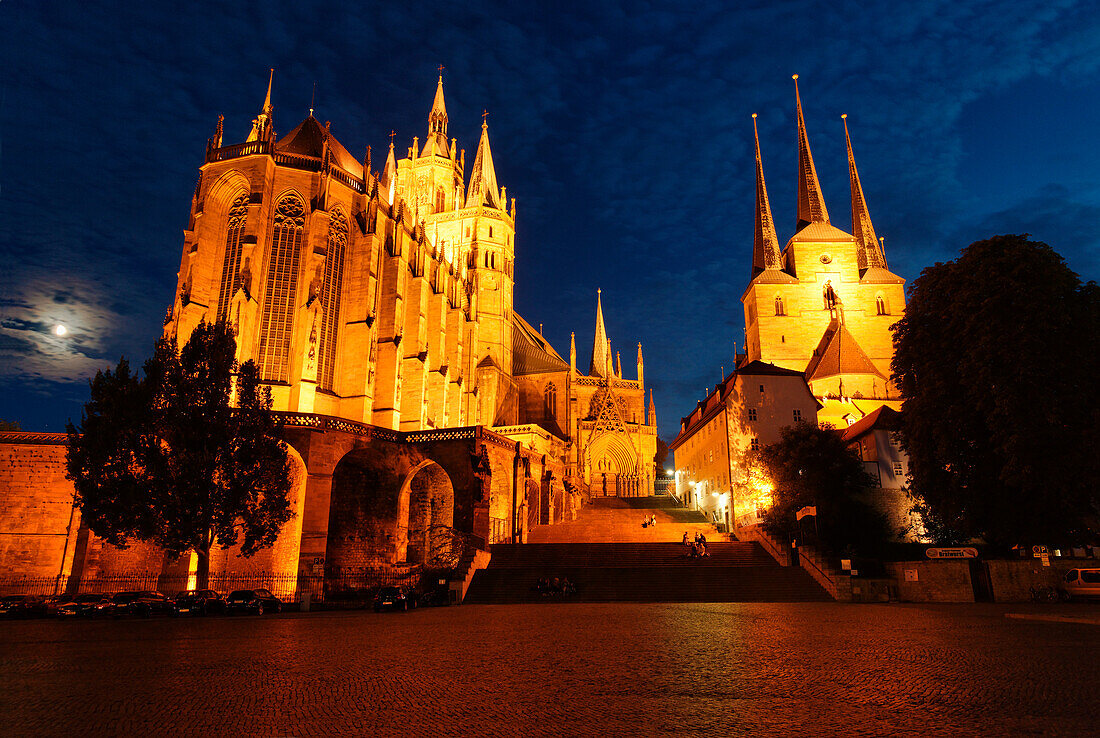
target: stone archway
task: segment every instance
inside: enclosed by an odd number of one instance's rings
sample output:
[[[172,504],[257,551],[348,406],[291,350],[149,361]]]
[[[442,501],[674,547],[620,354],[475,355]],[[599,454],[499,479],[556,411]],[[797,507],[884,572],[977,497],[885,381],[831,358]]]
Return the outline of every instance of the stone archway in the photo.
[[[592,441],[588,448],[588,472],[590,476],[588,482],[594,494],[598,496],[637,496],[638,490],[635,454],[628,440],[620,434],[606,433]]]
[[[452,547],[455,497],[452,481],[442,467],[434,461],[425,460],[413,468],[402,483],[399,495],[396,537],[396,563],[404,562],[426,564],[448,551]]]

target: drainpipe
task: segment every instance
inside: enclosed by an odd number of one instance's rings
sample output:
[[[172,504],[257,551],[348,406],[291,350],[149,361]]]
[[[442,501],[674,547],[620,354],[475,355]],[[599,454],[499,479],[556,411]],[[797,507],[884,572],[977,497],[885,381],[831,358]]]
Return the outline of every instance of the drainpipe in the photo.
[[[513,543],[519,543],[518,528],[518,510],[517,506],[519,475],[519,470],[521,454],[521,442],[516,441],[513,462],[512,501],[512,535]]]

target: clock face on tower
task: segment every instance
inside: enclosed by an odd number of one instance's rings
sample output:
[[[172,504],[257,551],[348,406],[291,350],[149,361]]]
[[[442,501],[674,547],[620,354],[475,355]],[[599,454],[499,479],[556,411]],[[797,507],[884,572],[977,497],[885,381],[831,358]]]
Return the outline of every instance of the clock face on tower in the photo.
[[[822,264],[830,264],[832,261],[832,257],[828,253],[824,253],[820,256],[820,260]]]

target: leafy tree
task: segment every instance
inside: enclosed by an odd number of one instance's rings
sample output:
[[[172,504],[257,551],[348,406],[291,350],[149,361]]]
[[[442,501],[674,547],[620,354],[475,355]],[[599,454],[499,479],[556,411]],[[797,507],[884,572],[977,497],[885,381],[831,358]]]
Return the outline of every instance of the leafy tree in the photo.
[[[17,421],[11,421],[0,419],[0,431],[22,431],[21,424]]]
[[[927,267],[912,285],[904,318],[895,325],[894,379],[904,399],[903,442],[909,455],[913,494],[920,500],[927,527],[941,542],[956,542],[978,537],[994,544],[1065,541],[1097,533],[1097,493],[1094,479],[1095,450],[1100,444],[1100,394],[1096,377],[1100,339],[1100,291],[1095,283],[1083,284],[1053,249],[1024,235],[999,236],[969,245],[956,260]]]
[[[134,539],[154,542],[172,554],[198,553],[198,586],[207,587],[211,547],[229,548],[241,540],[241,554],[247,557],[274,543],[283,524],[293,516],[289,505],[290,461],[279,437],[280,426],[271,411],[270,389],[260,386],[257,366],[251,360],[237,368],[233,332],[224,322],[212,324],[202,322],[180,352],[172,339],[161,339],[144,367],[143,379],[132,373],[124,358],[114,371],[99,372],[91,383],[91,400],[85,405],[80,429],[69,423],[68,475],[76,487],[76,501],[84,520],[95,534],[119,547]],[[236,372],[236,399],[231,402]]]
[[[873,555],[881,543],[891,538],[885,518],[871,507],[866,498],[875,481],[865,471],[857,454],[846,446],[835,429],[803,422],[781,429],[781,440],[749,455],[749,465],[759,467],[773,484],[772,504],[764,514],[764,529],[780,536],[801,538],[814,532],[826,550],[832,553],[850,551],[863,555]],[[817,506],[817,520],[805,519],[800,526],[796,519],[796,512],[805,506]]]

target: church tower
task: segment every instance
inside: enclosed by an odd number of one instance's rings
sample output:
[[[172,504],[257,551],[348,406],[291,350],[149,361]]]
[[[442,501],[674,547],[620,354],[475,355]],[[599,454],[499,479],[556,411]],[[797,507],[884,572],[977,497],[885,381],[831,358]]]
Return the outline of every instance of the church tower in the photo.
[[[846,419],[855,419],[898,396],[889,381],[893,347],[890,327],[904,311],[904,280],[890,272],[872,225],[854,159],[845,116],[844,123],[852,198],[852,235],[831,225],[810,147],[797,81],[795,77],[798,160],[798,193],[796,231],[780,251],[765,184],[755,113],[756,203],[752,274],[743,298],[746,330],[746,363],[758,360],[803,372],[814,394],[841,404],[818,414],[821,420],[843,425]]]

